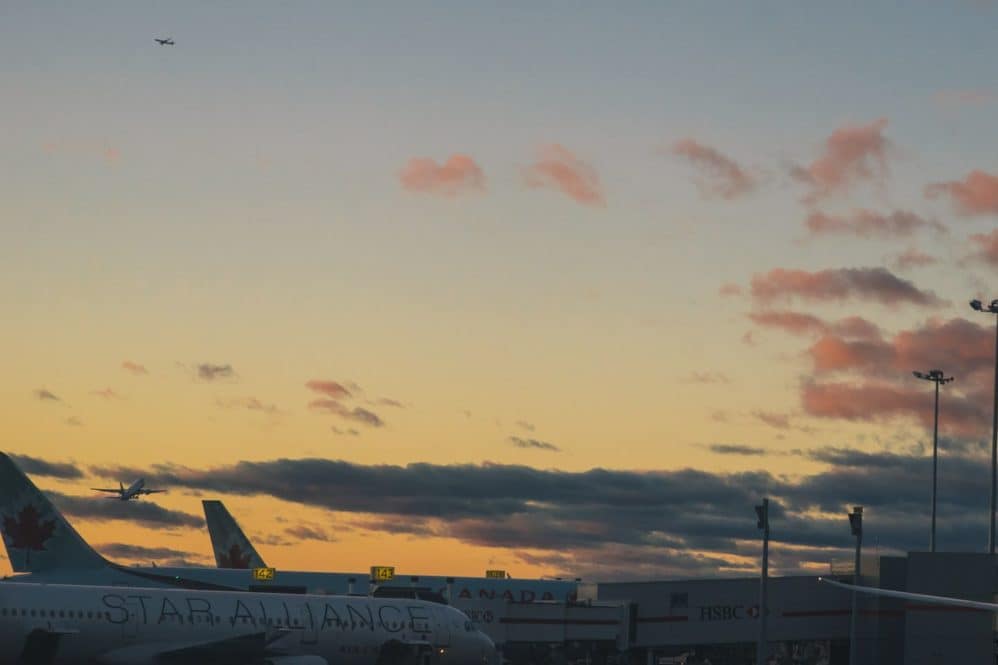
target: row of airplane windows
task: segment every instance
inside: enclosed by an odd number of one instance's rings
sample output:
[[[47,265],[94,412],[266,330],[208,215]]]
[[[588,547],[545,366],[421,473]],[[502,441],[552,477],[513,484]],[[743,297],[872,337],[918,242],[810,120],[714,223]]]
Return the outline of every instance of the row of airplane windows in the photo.
[[[48,610],[0,608],[0,617],[22,617],[51,618],[87,620],[111,620],[111,613],[99,611]],[[215,616],[213,622],[198,615],[187,616],[188,623],[207,623],[221,625],[222,621],[221,617]],[[266,622],[269,625],[284,626],[284,620],[279,618],[275,620],[269,617]],[[179,615],[168,615],[163,617],[163,621],[176,620],[182,623],[184,618]],[[300,626],[299,619],[294,619],[288,626]],[[242,617],[242,623],[248,624],[250,620],[246,617]]]
[[[110,612],[78,611],[78,612],[62,610],[58,611],[54,610],[36,610],[0,608],[0,617],[7,617],[5,616],[17,617],[19,611],[21,617],[39,617],[44,618],[47,616],[50,618],[71,618],[97,620],[110,619]]]
[[[59,618],[64,619],[111,620],[111,612],[89,611],[57,610],[14,609],[0,608],[0,617],[17,617],[19,611],[21,617]],[[221,617],[215,616],[213,622],[204,619],[199,615],[191,615],[187,617],[188,623],[210,623],[214,625],[222,625]],[[266,618],[266,625],[282,627],[285,621],[281,618]],[[392,622],[388,628],[398,630],[406,627],[405,623],[398,623]],[[166,615],[163,620],[175,619],[182,623],[184,618],[180,615]],[[470,622],[465,622],[464,628],[467,632],[475,629]],[[295,618],[287,625],[296,627],[300,625],[299,619]],[[251,620],[247,617],[241,617],[242,624],[249,624]],[[345,622],[338,622],[344,627],[355,625]],[[411,630],[416,628],[411,621],[408,626]],[[258,622],[254,620],[254,625]]]

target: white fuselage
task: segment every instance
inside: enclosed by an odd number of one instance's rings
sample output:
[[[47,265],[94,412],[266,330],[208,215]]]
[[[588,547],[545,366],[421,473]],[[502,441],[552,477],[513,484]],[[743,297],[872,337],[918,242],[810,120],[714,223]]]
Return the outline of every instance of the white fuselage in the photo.
[[[154,662],[159,655],[179,652],[181,662],[249,662],[301,656],[319,657],[331,665],[374,665],[386,642],[429,653],[430,662],[445,665],[481,665],[492,660],[495,648],[486,636],[474,628],[465,615],[450,607],[412,600],[359,597],[32,584],[0,582],[0,665],[34,661],[39,656],[54,665],[80,665],[94,662],[123,665]],[[55,650],[50,659],[41,653]]]
[[[124,490],[120,496],[121,500],[129,500],[137,496],[144,485],[144,479],[140,478],[132,483],[129,487]]]

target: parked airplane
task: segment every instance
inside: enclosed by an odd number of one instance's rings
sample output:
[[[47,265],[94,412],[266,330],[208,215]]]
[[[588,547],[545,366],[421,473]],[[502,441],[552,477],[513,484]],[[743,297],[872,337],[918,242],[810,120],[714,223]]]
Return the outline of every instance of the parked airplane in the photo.
[[[166,490],[156,489],[148,489],[144,488],[145,480],[143,477],[135,481],[126,489],[119,480],[119,488],[90,488],[96,491],[116,494],[117,496],[106,498],[112,498],[126,501],[139,498],[143,495],[166,492]]]
[[[157,43],[162,46],[167,45],[173,46],[175,44],[172,38],[166,38],[162,39],[158,38],[154,38]]]
[[[909,592],[854,585],[839,582],[825,578],[819,578],[820,582],[851,591],[873,595],[927,603],[969,608],[988,611],[998,612],[998,603],[982,601],[977,601],[959,598]]]
[[[357,665],[409,662],[424,665],[483,665],[494,661],[495,645],[460,612],[447,606],[411,600],[162,589],[125,589],[118,587],[25,584],[0,582],[0,665],[56,663],[60,665],[178,663],[201,665],[253,663],[264,665],[327,665],[331,663]]]
[[[514,580],[507,577],[493,578],[449,577],[432,575],[398,576],[378,587],[382,590],[420,587],[445,597],[451,596],[449,602],[465,609],[461,604],[465,601],[500,598],[513,601],[548,600],[569,600],[577,587],[575,583],[558,580]],[[264,561],[235,519],[220,500],[201,500],[218,568],[243,568],[266,567]],[[281,570],[277,574],[284,579],[291,575],[302,576],[310,584],[316,584],[325,589],[335,589],[339,592],[350,592],[346,587],[338,586],[351,579],[366,584],[369,578],[369,573],[326,573],[294,572]]]
[[[216,562],[217,568],[265,568],[266,564],[222,502],[218,500],[201,500]]]
[[[257,570],[186,567],[125,566],[107,560],[87,544],[49,500],[17,467],[7,455],[0,453],[0,525],[10,564],[19,581],[77,584],[81,583],[145,587],[176,587],[189,589],[266,591],[288,593],[343,594],[368,592],[369,573],[321,573],[271,570],[270,579],[261,579]],[[478,614],[499,621],[493,606],[501,606],[505,601],[568,600],[575,596],[577,583],[565,580],[521,580],[434,576],[410,577],[397,576],[395,580],[404,579],[412,586],[424,586],[444,596],[449,589],[452,604],[459,608],[477,612],[471,619],[478,621]]]

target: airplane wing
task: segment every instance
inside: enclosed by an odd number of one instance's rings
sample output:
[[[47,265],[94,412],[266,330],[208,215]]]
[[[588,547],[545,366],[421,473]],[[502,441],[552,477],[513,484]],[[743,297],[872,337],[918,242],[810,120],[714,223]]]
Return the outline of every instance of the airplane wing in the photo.
[[[121,490],[117,488],[90,488],[94,491],[107,492],[111,493],[120,494]]]
[[[137,491],[138,494],[144,494],[163,493],[167,491],[163,489],[144,489],[144,488]]]
[[[851,591],[924,603],[963,607],[988,611],[998,612],[998,603],[979,601],[949,597],[884,589],[846,584],[824,578],[818,578],[821,582]]]

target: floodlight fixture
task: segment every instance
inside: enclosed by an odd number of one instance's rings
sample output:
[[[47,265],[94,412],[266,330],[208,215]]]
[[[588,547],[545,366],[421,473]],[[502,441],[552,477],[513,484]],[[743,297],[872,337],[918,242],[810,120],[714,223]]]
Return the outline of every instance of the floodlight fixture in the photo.
[[[996,512],[998,512],[998,316],[996,316],[995,366],[993,402],[992,437],[992,469],[990,511],[989,538],[988,550],[990,554],[994,555],[996,551]],[[986,307],[980,299],[974,299],[969,302],[971,308],[979,312],[991,314],[998,314],[998,299],[993,300]]]
[[[939,386],[953,381],[954,377],[946,377],[943,371],[939,369],[933,369],[927,372],[913,371],[913,375],[917,378],[933,382],[935,386],[933,441],[932,492],[930,538],[930,552],[936,552],[936,527],[937,505],[938,434],[939,412]]]

